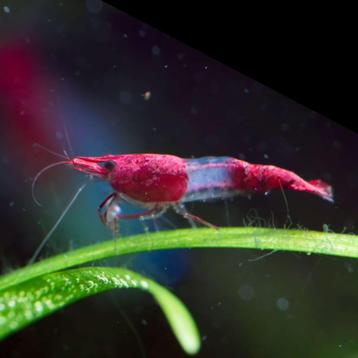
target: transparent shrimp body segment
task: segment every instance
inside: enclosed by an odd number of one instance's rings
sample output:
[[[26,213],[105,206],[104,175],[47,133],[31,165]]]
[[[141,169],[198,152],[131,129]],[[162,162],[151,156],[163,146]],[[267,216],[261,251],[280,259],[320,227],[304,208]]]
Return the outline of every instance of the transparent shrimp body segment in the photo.
[[[241,192],[235,189],[235,184],[232,175],[232,158],[228,157],[203,157],[196,159],[187,159],[186,161],[188,180],[188,188],[181,202],[205,201],[229,198],[235,196]]]

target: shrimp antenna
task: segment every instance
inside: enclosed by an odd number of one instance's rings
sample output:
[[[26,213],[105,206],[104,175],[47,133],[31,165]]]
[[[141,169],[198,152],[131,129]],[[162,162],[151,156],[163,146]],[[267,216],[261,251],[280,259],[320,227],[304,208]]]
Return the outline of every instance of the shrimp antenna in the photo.
[[[35,192],[35,186],[37,182],[37,181],[42,174],[49,169],[50,169],[56,166],[64,164],[68,164],[70,162],[67,160],[65,161],[60,161],[49,165],[44,168],[37,173],[32,182],[32,197],[35,203],[39,206],[41,206],[41,203],[36,199]]]
[[[31,258],[28,263],[28,265],[31,265],[37,258],[43,248],[48,242],[52,235],[63,219],[77,198],[81,192],[87,185],[88,183],[86,182],[79,188],[73,197],[67,205],[60,216],[55,223],[48,233],[46,235],[40,244]]]
[[[70,159],[67,153],[65,151],[65,155],[58,153],[38,143],[34,143],[33,146],[33,148],[39,148],[55,156],[59,157],[63,159]]]

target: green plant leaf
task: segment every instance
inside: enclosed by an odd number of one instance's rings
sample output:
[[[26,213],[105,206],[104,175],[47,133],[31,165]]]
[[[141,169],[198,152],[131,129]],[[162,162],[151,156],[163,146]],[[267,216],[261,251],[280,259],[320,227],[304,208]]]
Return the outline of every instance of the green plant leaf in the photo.
[[[153,281],[127,269],[102,267],[87,267],[78,269],[57,272],[38,277],[9,288],[0,292],[0,340],[35,321],[71,303],[92,295],[115,288],[138,288],[151,293],[162,309],[173,331],[185,352],[189,354],[196,354],[200,348],[200,336],[194,321],[183,303],[169,291]]]
[[[1,309],[6,310],[8,316],[0,319],[0,323],[5,320],[11,329],[11,320],[16,313],[11,293],[17,294],[19,299],[24,295],[24,287],[30,289],[34,283],[34,295],[41,285],[46,285],[46,279],[52,280],[57,276],[60,280],[63,275],[86,271],[75,270],[61,272],[54,274],[54,272],[78,265],[114,256],[158,250],[188,248],[242,248],[249,249],[291,251],[322,254],[358,258],[358,236],[353,235],[301,230],[292,230],[250,227],[241,228],[223,228],[216,230],[203,228],[194,230],[190,229],[173,230],[133,236],[105,242],[85,247],[49,258],[17,270],[0,277],[0,297],[2,297],[2,304]],[[188,312],[185,308],[171,293],[152,281],[144,279],[150,282],[150,286],[155,288],[152,293],[161,305],[174,332],[184,348],[189,353],[193,353],[198,350],[200,343],[195,325]],[[67,301],[63,305],[73,301],[72,293],[68,292],[63,299]],[[129,271],[122,269],[101,268],[100,270],[121,270],[115,271],[118,275]],[[83,284],[87,285],[95,281],[83,275]],[[12,330],[16,330],[26,324],[20,324]],[[136,278],[142,277],[137,274],[131,273]],[[93,294],[99,292],[93,286]],[[25,309],[24,316],[30,315]],[[36,312],[36,301],[34,306]],[[45,309],[44,305],[40,306]]]
[[[222,228],[218,230],[210,229],[185,229],[165,231],[122,238],[85,247],[52,257],[9,273],[0,277],[0,290],[44,274],[61,270],[78,265],[114,256],[158,250],[188,248],[239,248],[263,250],[263,249],[312,253],[358,258],[358,236],[353,235],[301,230],[289,230],[268,228],[245,227],[241,228]]]

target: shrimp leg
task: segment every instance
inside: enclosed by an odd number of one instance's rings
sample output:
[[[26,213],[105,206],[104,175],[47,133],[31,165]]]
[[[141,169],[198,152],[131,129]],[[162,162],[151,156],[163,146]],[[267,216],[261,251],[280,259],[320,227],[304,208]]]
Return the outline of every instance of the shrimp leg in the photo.
[[[186,219],[203,225],[214,229],[218,229],[218,227],[197,216],[192,214],[188,212],[184,205],[185,204],[179,204],[173,205],[173,209],[180,215],[184,217]]]
[[[117,192],[113,192],[99,205],[98,209],[98,213],[102,223],[109,227],[114,234],[118,234],[118,221],[124,219],[139,219],[137,218],[146,219],[154,219],[161,216],[168,208],[168,206],[159,205],[155,205],[151,208],[142,212],[138,213],[130,214],[121,214],[120,211],[121,211],[118,203],[121,198]]]
[[[107,220],[106,220],[108,208],[113,202],[117,199],[118,195],[116,192],[112,192],[98,207],[98,214],[100,219],[103,224],[107,225]],[[105,209],[103,213],[103,208],[105,208]]]

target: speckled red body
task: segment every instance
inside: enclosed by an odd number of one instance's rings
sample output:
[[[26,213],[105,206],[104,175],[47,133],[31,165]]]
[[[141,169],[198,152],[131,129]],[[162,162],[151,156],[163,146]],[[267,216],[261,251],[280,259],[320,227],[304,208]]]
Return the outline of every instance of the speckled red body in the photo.
[[[122,155],[109,155],[98,157],[77,157],[71,160],[70,164],[77,170],[95,175],[109,182],[115,191],[139,203],[173,203],[180,202],[188,191],[188,181],[196,171],[201,171],[201,181],[205,181],[206,184],[195,190],[204,190],[221,189],[244,193],[267,192],[274,189],[281,188],[307,192],[321,197],[326,200],[333,201],[332,187],[320,180],[306,181],[293,172],[271,165],[252,164],[238,159],[227,157],[208,157],[195,160],[187,160],[173,155],[153,154],[126,154]]]
[[[124,194],[132,199],[141,202],[175,202],[180,201],[186,191],[188,179],[185,162],[184,160],[178,157],[170,155],[142,154],[135,154],[133,155],[122,155],[116,162],[117,164],[108,176],[108,179],[114,190]]]
[[[109,155],[101,157],[77,157],[72,160],[75,169],[95,175],[109,182],[114,190],[133,200],[144,203],[165,202],[167,203],[180,201],[186,191],[188,179],[186,168],[185,160],[172,155],[146,154],[130,154],[126,155]],[[99,164],[102,163],[113,163],[113,168],[109,170]]]
[[[195,159],[183,159],[174,155],[152,154],[126,154],[122,155],[108,155],[97,157],[76,157],[66,163],[72,165],[74,169],[93,175],[109,182],[115,191],[106,198],[98,208],[99,217],[103,223],[117,234],[118,220],[124,219],[159,216],[171,206],[175,211],[190,221],[193,226],[195,222],[211,227],[215,226],[196,216],[189,213],[183,203],[199,200],[221,199],[241,194],[248,194],[258,192],[268,192],[273,189],[282,188],[311,193],[329,201],[333,201],[332,187],[320,180],[306,181],[293,172],[270,165],[251,164],[244,161],[229,157],[206,157]],[[134,203],[146,209],[142,213],[122,215],[120,203],[123,200]]]
[[[267,192],[274,189],[281,188],[310,193],[319,196],[328,201],[333,201],[333,192],[330,185],[318,179],[307,181],[303,179],[293,172],[271,165],[250,164],[240,160],[235,160],[234,171],[235,181],[240,189],[255,192]]]

